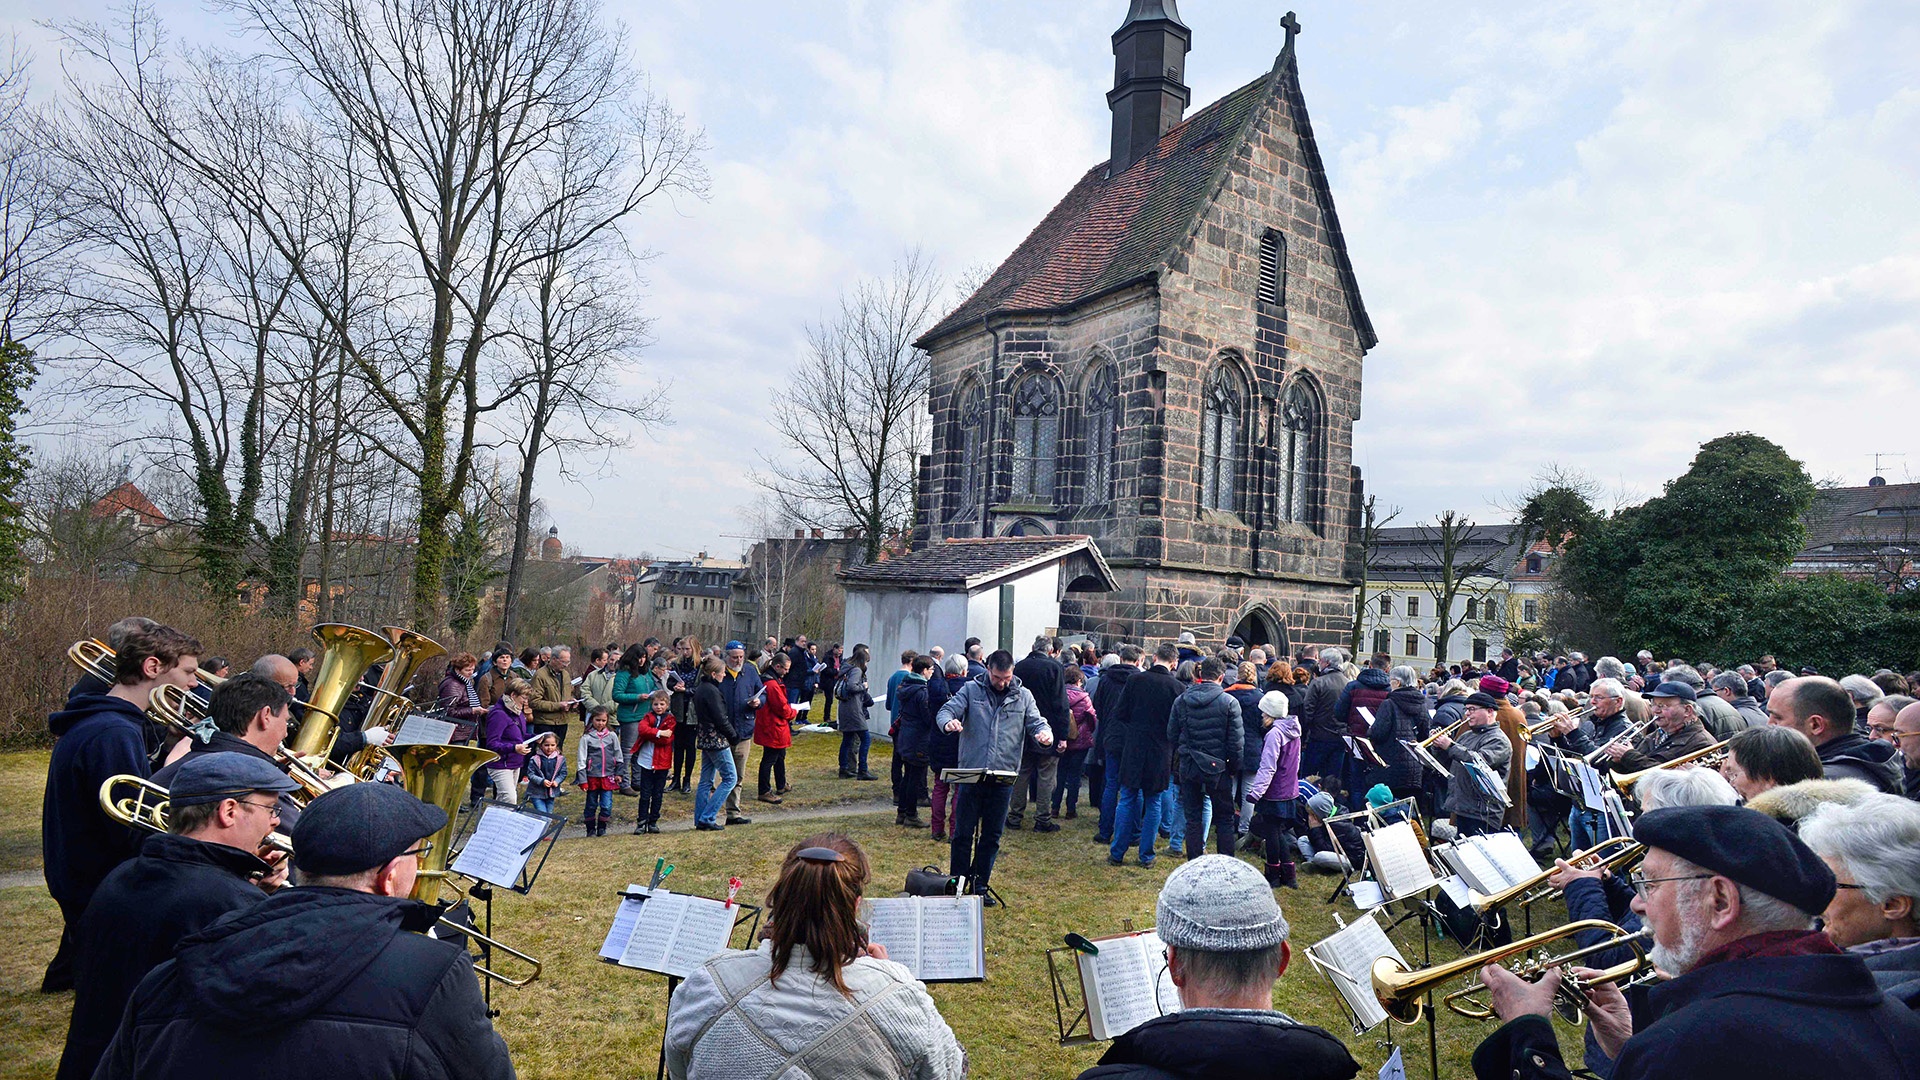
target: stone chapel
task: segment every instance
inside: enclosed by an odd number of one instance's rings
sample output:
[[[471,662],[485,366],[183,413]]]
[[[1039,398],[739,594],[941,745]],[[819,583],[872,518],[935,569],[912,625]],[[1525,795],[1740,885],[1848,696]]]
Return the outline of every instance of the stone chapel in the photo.
[[[1285,42],[1271,70],[1188,117],[1184,67],[1192,36],[1172,0],[1134,0],[1111,42],[1116,60],[1110,158],[1092,167],[975,293],[918,340],[932,360],[932,448],[921,462],[914,549],[958,538],[1045,534],[1090,535],[1111,571],[1117,591],[1062,595],[1061,632],[1153,644],[1187,630],[1215,645],[1231,634],[1288,649],[1347,640],[1360,565],[1353,543],[1362,480],[1352,462],[1352,426],[1360,415],[1363,357],[1377,341],[1360,295],[1301,92],[1295,46],[1299,23],[1288,13]]]

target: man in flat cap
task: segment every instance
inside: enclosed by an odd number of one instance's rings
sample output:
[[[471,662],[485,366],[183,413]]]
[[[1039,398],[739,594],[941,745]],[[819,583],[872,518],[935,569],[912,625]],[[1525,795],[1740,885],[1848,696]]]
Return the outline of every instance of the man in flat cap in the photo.
[[[330,792],[310,802],[292,836],[300,887],[280,891],[252,908],[182,940],[174,956],[142,980],[96,1075],[101,1080],[198,1080],[210,1076],[271,1075],[277,1080],[354,1080],[358,1078],[510,1078],[515,1074],[505,1046],[489,1021],[471,961],[464,948],[426,936],[433,910],[409,897],[427,840],[446,825],[446,814],[393,785],[360,782]]]
[[[1652,768],[1710,746],[1717,741],[1697,716],[1695,690],[1685,682],[1668,681],[1661,683],[1647,695],[1657,730],[1639,746],[1629,746],[1623,739],[1607,744],[1606,751],[1615,772],[1629,773]]]
[[[136,986],[149,971],[172,955],[177,942],[231,912],[254,906],[286,882],[286,862],[271,867],[256,854],[278,825],[277,798],[298,786],[270,763],[234,754],[189,757],[175,772],[167,810],[167,834],[148,838],[136,857],[117,866],[95,892],[75,931],[75,1005],[58,1074],[59,1080],[82,1080],[91,1077]]]
[[[1158,897],[1156,932],[1166,946],[1166,973],[1178,991],[1181,1010],[1148,1021],[1120,1035],[1095,1067],[1080,1074],[1079,1080],[1163,1080],[1174,1078],[1283,1076],[1297,1080],[1349,1080],[1359,1067],[1340,1040],[1318,1027],[1299,1022],[1273,1008],[1273,985],[1289,965],[1288,924],[1261,872],[1231,856],[1212,854],[1191,860],[1170,874]]]
[[[1466,698],[1464,708],[1465,728],[1455,737],[1436,735],[1430,745],[1450,764],[1450,778],[1445,809],[1451,814],[1454,826],[1462,838],[1500,830],[1505,808],[1498,796],[1490,792],[1470,769],[1474,766],[1485,770],[1484,777],[1493,784],[1505,784],[1514,746],[1498,723],[1500,699],[1484,691],[1475,691]]]
[[[1648,847],[1644,863],[1632,877],[1637,893],[1632,905],[1653,934],[1652,961],[1670,980],[1651,988],[1632,1008],[1617,987],[1591,989],[1586,1010],[1602,1049],[1615,1056],[1614,1079],[1723,1077],[1758,1080],[1831,1076],[1902,1080],[1920,1079],[1920,1021],[1909,1008],[1883,995],[1862,957],[1844,952],[1812,925],[1835,895],[1834,872],[1784,825],[1757,811],[1733,806],[1690,806],[1648,811],[1637,821],[1634,836]],[[1478,1047],[1472,1060],[1479,1080],[1568,1077],[1548,1017],[1562,976],[1557,969],[1531,984],[1496,965],[1481,969],[1494,1011],[1507,1023]]]

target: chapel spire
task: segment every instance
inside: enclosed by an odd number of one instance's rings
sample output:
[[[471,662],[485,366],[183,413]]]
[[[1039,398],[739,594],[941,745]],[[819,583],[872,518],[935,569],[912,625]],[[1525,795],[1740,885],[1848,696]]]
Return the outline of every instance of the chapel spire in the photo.
[[[1113,117],[1109,175],[1117,175],[1152,150],[1166,131],[1179,122],[1190,99],[1190,89],[1183,83],[1185,57],[1190,47],[1191,31],[1179,18],[1175,0],[1132,0],[1124,22],[1112,36],[1116,67],[1115,86],[1107,96]]]

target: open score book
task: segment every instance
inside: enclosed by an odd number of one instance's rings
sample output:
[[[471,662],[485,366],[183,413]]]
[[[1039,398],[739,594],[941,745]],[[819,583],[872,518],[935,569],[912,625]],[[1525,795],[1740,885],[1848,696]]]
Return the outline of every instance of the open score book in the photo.
[[[1158,1016],[1181,1010],[1178,994],[1167,971],[1164,944],[1153,930],[1093,940],[1099,955],[1074,954],[1079,970],[1091,1034],[1095,1040],[1110,1040]]]

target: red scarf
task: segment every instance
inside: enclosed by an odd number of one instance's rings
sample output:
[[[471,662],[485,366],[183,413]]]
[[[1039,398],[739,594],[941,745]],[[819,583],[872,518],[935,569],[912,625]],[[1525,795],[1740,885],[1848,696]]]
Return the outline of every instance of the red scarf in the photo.
[[[1772,931],[1741,938],[1704,955],[1695,963],[1693,971],[1714,963],[1739,959],[1823,955],[1838,955],[1842,952],[1824,932],[1811,930],[1794,931]]]

